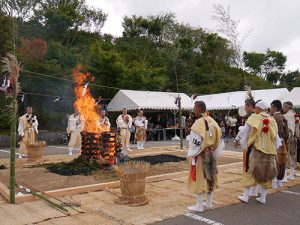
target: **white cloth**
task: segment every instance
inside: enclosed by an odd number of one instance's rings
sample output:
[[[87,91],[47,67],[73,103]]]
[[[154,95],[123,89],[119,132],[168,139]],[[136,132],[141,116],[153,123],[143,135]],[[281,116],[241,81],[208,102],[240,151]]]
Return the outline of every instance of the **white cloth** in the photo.
[[[82,117],[83,116],[77,115],[76,117],[73,113],[69,118],[68,122],[68,126],[67,131],[68,133],[73,132],[76,130],[78,130],[82,131],[84,127],[84,121]]]
[[[105,116],[104,118],[100,117],[99,120],[99,126],[101,126],[105,124],[107,127],[108,128],[112,127],[111,126],[110,122],[108,117]]]
[[[146,130],[147,128],[148,120],[146,120],[146,117],[142,116],[143,117],[137,116],[134,120],[134,124],[138,127],[145,127]]]
[[[127,116],[128,116],[129,121],[128,123],[124,121],[123,117],[123,114],[121,114],[117,119],[116,121],[118,129],[119,128],[124,128],[128,129],[131,128],[132,124],[132,117],[129,115],[127,113],[124,117]]]
[[[246,122],[245,126],[241,126],[240,129],[240,130],[236,138],[235,139],[239,141],[242,149],[246,149],[248,146],[247,142],[252,128]],[[281,140],[277,132],[275,139],[275,146],[277,150],[282,144]]]
[[[38,133],[38,121],[36,116],[32,117],[32,114],[26,114],[28,113],[24,114],[33,120],[35,120],[35,121],[32,125],[32,127],[36,133],[37,135]],[[23,137],[25,134],[23,124],[21,120],[19,120],[18,128],[18,132],[19,136]]]
[[[247,148],[247,144],[248,138],[250,134],[251,130],[251,126],[250,126],[246,123],[245,125],[240,127],[239,130],[239,131],[235,139],[238,141],[239,141],[240,145],[242,149],[246,149]]]
[[[221,138],[220,142],[216,149],[215,149],[213,153],[214,157],[215,158],[217,158],[215,159],[219,158],[225,147],[225,144],[223,139]]]
[[[203,141],[203,138],[194,131],[192,129],[189,136],[189,144],[188,157],[194,157],[200,154],[201,152],[201,145]]]
[[[288,112],[283,115],[286,120],[287,120],[288,124],[288,127],[290,131],[291,129],[293,136],[295,132],[295,112],[293,110],[289,110]]]
[[[266,110],[270,107],[269,106],[266,102],[262,101],[258,101],[260,102],[257,102],[255,106],[260,108],[264,110]]]

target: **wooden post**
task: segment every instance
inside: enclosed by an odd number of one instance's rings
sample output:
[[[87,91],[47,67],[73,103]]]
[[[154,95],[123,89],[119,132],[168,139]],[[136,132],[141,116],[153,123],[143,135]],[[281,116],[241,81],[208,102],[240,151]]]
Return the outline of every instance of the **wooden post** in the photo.
[[[180,137],[180,149],[183,150],[183,134],[182,119],[182,113],[181,102],[181,98],[179,94],[178,93],[178,97],[176,99],[175,103],[177,104],[179,111],[179,118],[180,122],[179,120]],[[176,129],[175,132],[176,134]]]

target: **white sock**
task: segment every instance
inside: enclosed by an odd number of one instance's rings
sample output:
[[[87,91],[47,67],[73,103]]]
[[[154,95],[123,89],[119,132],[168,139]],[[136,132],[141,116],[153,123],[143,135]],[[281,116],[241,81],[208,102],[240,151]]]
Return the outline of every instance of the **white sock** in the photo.
[[[285,174],[283,180],[282,178],[282,183],[286,183],[287,181],[287,169],[285,169]]]
[[[294,179],[294,174],[295,170],[293,166],[292,168],[291,166],[290,171],[288,178],[290,180],[294,180],[295,178]]]
[[[272,181],[272,188],[275,189],[277,188],[277,178],[274,178]]]
[[[202,194],[196,194],[196,197],[197,201],[196,205],[195,205],[188,207],[188,210],[200,212],[203,212],[203,199]]]
[[[141,149],[144,149],[144,142],[141,142]]]
[[[72,155],[73,148],[71,147],[69,147],[69,155]]]
[[[276,183],[278,188],[282,187],[282,181],[278,179],[277,178]]]
[[[267,191],[268,191],[266,188],[262,187],[262,192],[259,198],[256,198],[257,201],[263,204],[267,203],[266,202]]]
[[[207,200],[206,204],[203,205],[208,209],[212,209],[213,205],[213,192],[211,192],[207,194]]]
[[[257,192],[257,186],[252,186],[251,188],[250,186],[249,196],[254,197],[256,197],[258,195]]]
[[[249,199],[249,196],[250,188],[245,188],[244,193],[242,195],[238,197],[241,201],[247,203]]]
[[[262,186],[258,184],[256,187],[257,193],[261,194],[262,192]]]

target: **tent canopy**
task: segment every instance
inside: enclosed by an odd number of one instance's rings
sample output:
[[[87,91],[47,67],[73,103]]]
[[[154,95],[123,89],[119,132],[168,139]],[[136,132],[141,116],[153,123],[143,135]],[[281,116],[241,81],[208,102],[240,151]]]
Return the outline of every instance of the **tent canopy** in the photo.
[[[194,100],[199,101],[203,101],[206,103],[207,109],[212,110],[230,109],[237,108],[244,105],[245,99],[246,99],[247,91],[237,91],[235,92],[231,92],[216,94],[207,95],[199,96]],[[253,90],[251,92],[253,96],[255,101],[260,100],[262,100],[269,104],[275,99],[282,100],[288,95],[289,91],[285,88],[278,88],[276,89]]]
[[[283,102],[289,101],[292,102],[295,107],[299,108],[300,106],[300,87],[294,87],[291,92],[290,92],[283,98]]]
[[[118,92],[107,106],[108,111],[120,111],[124,108],[131,110],[145,109],[158,110],[178,110],[176,103],[175,105],[175,100],[179,93],[181,99],[181,105],[183,110],[192,110],[194,105],[193,101],[190,97],[183,93],[160,92],[148,91],[123,90],[119,90]]]

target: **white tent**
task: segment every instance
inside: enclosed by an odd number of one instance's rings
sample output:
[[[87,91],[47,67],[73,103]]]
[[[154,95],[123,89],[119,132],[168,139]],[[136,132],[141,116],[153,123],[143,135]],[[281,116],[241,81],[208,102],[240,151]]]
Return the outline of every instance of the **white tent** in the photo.
[[[203,101],[206,103],[207,109],[211,110],[226,109],[230,109],[237,108],[243,105],[245,101],[247,92],[245,91],[238,91],[234,92],[231,92],[216,94],[207,95],[199,96],[194,100],[199,101]],[[269,104],[275,99],[282,100],[288,95],[289,91],[285,88],[278,88],[276,89],[253,90],[252,89],[252,94],[254,97],[255,101],[260,100],[262,100]]]
[[[118,92],[111,101],[108,105],[108,111],[120,111],[124,108],[131,110],[141,109],[162,110],[177,110],[178,108],[176,104],[175,105],[175,100],[178,95],[178,93],[164,92],[145,91],[125,90],[119,90]],[[183,110],[189,110],[193,109],[193,101],[190,97],[183,93],[179,93],[181,98],[181,105]]]
[[[291,92],[283,98],[283,102],[287,101],[291,101],[295,107],[299,108],[300,106],[300,87],[296,87],[294,88],[293,88]]]

